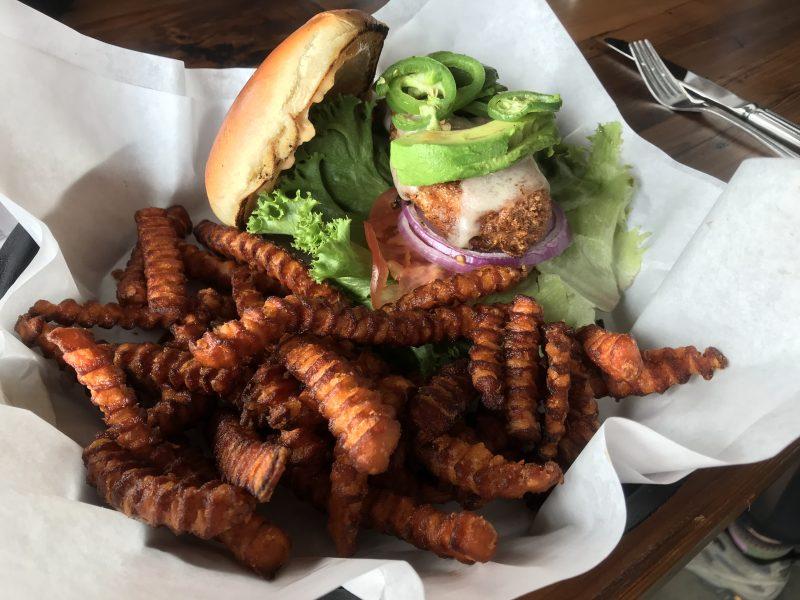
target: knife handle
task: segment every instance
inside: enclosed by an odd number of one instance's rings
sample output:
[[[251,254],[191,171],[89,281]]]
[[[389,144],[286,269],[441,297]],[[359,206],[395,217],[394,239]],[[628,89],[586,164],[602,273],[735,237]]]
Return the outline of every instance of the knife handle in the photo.
[[[762,108],[755,104],[748,104],[741,108],[743,118],[778,141],[800,152],[800,127],[770,110]]]

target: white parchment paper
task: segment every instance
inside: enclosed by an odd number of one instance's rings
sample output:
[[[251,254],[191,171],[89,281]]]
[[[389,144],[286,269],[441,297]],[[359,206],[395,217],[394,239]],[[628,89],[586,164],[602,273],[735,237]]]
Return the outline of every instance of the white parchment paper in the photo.
[[[42,249],[0,304],[0,571],[3,597],[117,598],[312,598],[343,584],[363,598],[508,598],[589,570],[612,550],[624,530],[625,508],[620,482],[672,483],[695,468],[760,460],[775,454],[800,434],[800,343],[796,334],[800,327],[800,275],[795,258],[799,239],[800,161],[769,159],[745,162],[725,190],[718,180],[679,165],[626,127],[624,153],[639,182],[630,221],[652,232],[642,272],[613,317],[618,326],[633,326],[643,345],[716,345],[729,356],[732,366],[709,383],[694,381],[659,397],[604,404],[605,422],[533,522],[520,503],[495,503],[484,511],[503,537],[494,563],[469,567],[435,558],[393,538],[364,532],[356,558],[335,559],[321,516],[281,491],[265,509],[293,537],[295,557],[275,581],[266,582],[244,571],[215,546],[146,527],[104,507],[85,481],[79,453],[101,422],[79,389],[13,335],[15,318],[38,298],[92,297],[109,288],[108,272],[127,254],[134,236],[132,212],[145,205],[185,204],[196,219],[208,215],[202,187],[203,163],[218,125],[250,70],[186,70],[180,62],[113,47],[80,35],[12,0],[0,0],[0,201],[32,235]],[[620,119],[619,112],[544,1],[504,0],[501,5],[474,0],[393,0],[377,15],[391,26],[381,66],[409,54],[452,48],[497,67],[508,86],[560,92],[566,101],[559,118],[562,131],[578,141],[600,122]]]

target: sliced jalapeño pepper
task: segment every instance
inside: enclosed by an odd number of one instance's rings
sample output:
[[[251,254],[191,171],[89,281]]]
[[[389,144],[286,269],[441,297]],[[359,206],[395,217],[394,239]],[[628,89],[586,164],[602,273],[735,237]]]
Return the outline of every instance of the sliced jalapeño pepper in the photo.
[[[457,95],[457,86],[452,74],[445,65],[429,57],[410,57],[391,65],[378,79],[375,86],[376,94],[380,97],[385,97],[390,109],[395,113],[402,113],[408,115],[422,115],[425,111],[422,107],[434,107],[437,120],[445,118],[451,111]]]
[[[559,94],[545,94],[528,91],[512,91],[510,92],[502,92],[492,97],[487,104],[488,116],[495,120],[508,121],[516,121],[531,113],[556,112],[561,107],[562,101]]]
[[[468,56],[448,51],[439,51],[428,55],[430,57],[443,64],[449,69],[453,76],[457,86],[456,99],[450,111],[455,111],[468,104],[478,96],[484,85],[486,77],[484,66],[478,61]]]

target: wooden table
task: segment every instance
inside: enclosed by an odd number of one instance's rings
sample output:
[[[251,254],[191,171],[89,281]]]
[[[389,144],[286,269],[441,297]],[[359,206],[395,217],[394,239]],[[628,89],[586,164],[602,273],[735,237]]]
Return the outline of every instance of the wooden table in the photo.
[[[796,122],[800,121],[800,4],[793,0],[642,0],[548,0],[633,128],[680,162],[727,180],[744,158],[762,155],[762,147],[743,135],[699,115],[675,114],[656,106],[628,63],[607,51],[599,41],[606,35],[629,39],[648,38],[667,57]],[[243,0],[76,0],[70,10],[57,16],[67,24],[91,36],[118,45],[178,58],[190,66],[255,66],[276,43],[314,13],[324,9],[350,7],[375,10],[385,2],[379,0],[341,1],[333,0],[257,1]],[[647,519],[627,533],[612,554],[591,572],[531,594],[527,598],[637,598],[680,567],[744,509],[800,455],[800,442],[795,443],[774,459],[753,465],[699,471],[686,478],[680,488]]]

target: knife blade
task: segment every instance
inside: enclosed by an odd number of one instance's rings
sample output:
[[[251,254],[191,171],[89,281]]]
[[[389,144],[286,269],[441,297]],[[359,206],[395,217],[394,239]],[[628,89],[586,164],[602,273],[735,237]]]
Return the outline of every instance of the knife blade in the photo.
[[[800,127],[770,110],[759,106],[738,96],[729,90],[685,68],[661,57],[669,70],[688,91],[709,102],[729,111],[760,129],[778,141],[800,151]],[[633,61],[633,55],[627,41],[606,36],[603,41],[611,49]]]

